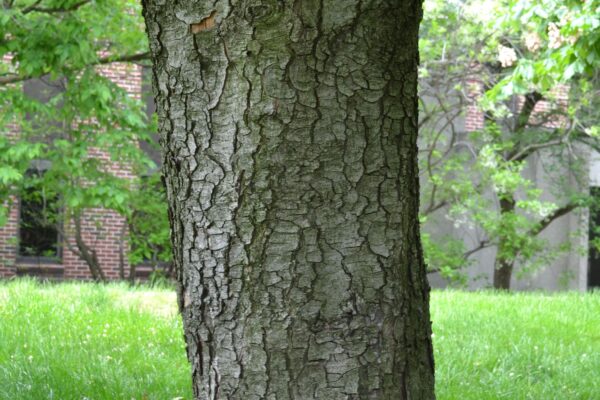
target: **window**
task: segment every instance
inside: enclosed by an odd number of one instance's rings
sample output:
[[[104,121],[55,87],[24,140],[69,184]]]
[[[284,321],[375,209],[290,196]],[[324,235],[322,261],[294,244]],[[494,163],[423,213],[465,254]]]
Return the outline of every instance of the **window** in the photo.
[[[59,262],[62,256],[61,239],[59,232],[62,226],[58,195],[49,191],[43,183],[43,178],[50,166],[49,161],[35,160],[27,171],[19,198],[18,242],[17,255],[17,261],[24,263],[54,263]],[[23,92],[29,100],[42,104],[47,104],[59,110],[62,106],[67,81],[63,78],[53,79],[47,75],[40,78],[27,80],[23,84]],[[50,143],[64,134],[64,122],[49,117],[43,113],[28,112],[25,118],[28,123],[23,125],[28,129],[22,129],[20,135],[26,135],[28,141],[33,142]]]
[[[22,262],[58,262],[61,257],[59,226],[61,215],[58,202],[58,195],[49,193],[43,186],[42,178],[46,170],[40,162],[37,167],[29,169],[26,174],[26,185],[21,194],[20,199],[19,232],[18,260]]]

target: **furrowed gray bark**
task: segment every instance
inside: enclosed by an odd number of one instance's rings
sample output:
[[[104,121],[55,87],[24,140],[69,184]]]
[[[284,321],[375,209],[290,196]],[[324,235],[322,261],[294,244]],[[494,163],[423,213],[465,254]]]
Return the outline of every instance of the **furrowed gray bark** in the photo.
[[[421,1],[345,0],[260,0],[208,2],[143,0],[154,68],[154,80],[179,289],[179,297],[196,399],[395,399],[433,399],[433,361],[430,335],[429,292],[419,239],[418,210],[418,176],[416,171],[418,27],[421,16]]]

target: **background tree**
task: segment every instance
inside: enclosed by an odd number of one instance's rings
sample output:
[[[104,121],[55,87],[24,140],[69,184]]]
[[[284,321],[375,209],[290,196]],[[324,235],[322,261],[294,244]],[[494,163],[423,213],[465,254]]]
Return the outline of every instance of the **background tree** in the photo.
[[[460,276],[456,269],[466,266],[471,255],[480,250],[492,246],[497,247],[493,287],[509,289],[514,266],[518,264],[522,273],[529,272],[547,264],[558,255],[571,247],[572,243],[561,243],[553,248],[539,235],[555,220],[594,201],[587,193],[589,151],[598,149],[597,129],[598,2],[528,2],[494,3],[477,1],[446,3],[431,1],[421,46],[429,61],[422,68],[422,86],[426,100],[422,105],[422,168],[425,186],[422,213],[424,221],[431,220],[433,213],[443,213],[457,225],[470,226],[480,234],[474,248],[465,248],[461,237],[438,242],[425,235],[425,244],[432,269],[451,277]],[[457,118],[470,107],[477,107],[486,114],[484,126],[473,132],[465,132]],[[533,163],[541,163],[551,187],[544,190],[525,171]]]
[[[54,204],[35,215],[75,240],[65,240],[64,245],[87,263],[94,279],[103,280],[104,276],[92,239],[84,237],[81,226],[87,210],[94,208],[113,210],[126,217],[131,225],[140,207],[145,207],[143,212],[149,221],[160,221],[164,213],[153,204],[140,204],[140,191],[147,193],[137,177],[156,169],[149,157],[139,146],[140,141],[151,142],[150,133],[156,128],[143,112],[143,105],[102,74],[102,66],[116,62],[139,62],[148,58],[146,37],[144,33],[140,5],[133,1],[60,1],[56,0],[6,1],[2,3],[0,19],[0,94],[0,161],[0,201],[7,205],[0,211],[0,223],[4,220],[13,197],[42,196],[41,204]],[[141,254],[147,254],[154,240],[164,240],[166,225],[154,225],[153,237],[134,229],[130,240],[135,243],[137,252],[132,253],[132,262]],[[48,92],[44,94],[37,90],[34,97],[24,89],[36,82]],[[25,173],[40,165],[41,160],[44,165],[42,173]],[[159,202],[160,198],[156,196],[145,197],[148,201]],[[121,174],[116,174],[111,165],[121,166]],[[122,242],[127,243],[127,233],[124,229]],[[95,235],[104,234],[100,228]],[[121,267],[121,277],[126,275]],[[121,257],[125,257],[123,247]]]
[[[418,28],[421,17],[420,1],[330,1],[168,2],[146,0],[143,7],[153,59],[160,136],[165,154],[164,165],[180,300],[196,399],[320,398],[325,399],[433,399],[433,371],[427,283],[419,238],[417,162],[417,96]]]

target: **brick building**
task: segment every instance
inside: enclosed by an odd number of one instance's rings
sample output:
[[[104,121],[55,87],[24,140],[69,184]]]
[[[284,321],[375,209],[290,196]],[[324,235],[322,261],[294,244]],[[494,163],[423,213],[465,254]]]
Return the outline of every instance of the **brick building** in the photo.
[[[81,215],[79,227],[74,225],[73,221],[64,221],[62,229],[37,226],[26,219],[35,209],[33,202],[11,197],[4,207],[8,207],[8,221],[4,226],[0,226],[0,277],[6,278],[16,276],[31,275],[59,279],[91,279],[89,265],[73,250],[77,249],[74,232],[79,228],[83,239],[95,253],[107,279],[116,279],[122,276],[127,277],[129,266],[127,256],[127,225],[124,217],[113,211],[99,208],[88,209]],[[144,90],[148,91],[148,86],[142,84],[142,66],[128,63],[113,63],[97,67],[99,73],[108,78],[127,91],[130,96],[140,99]],[[95,149],[89,155],[103,161],[115,176],[123,178],[131,177],[131,172],[126,167],[112,163],[106,151]],[[35,96],[42,92],[46,83],[41,78],[23,83],[23,90]],[[12,124],[9,128],[9,135],[19,135],[18,126]],[[142,266],[137,269],[140,276],[147,274],[148,270]]]

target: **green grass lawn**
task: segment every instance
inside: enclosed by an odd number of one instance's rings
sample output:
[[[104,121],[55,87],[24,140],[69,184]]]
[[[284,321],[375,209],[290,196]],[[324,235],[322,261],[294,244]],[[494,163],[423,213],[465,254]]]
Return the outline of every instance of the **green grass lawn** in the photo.
[[[128,399],[151,399],[168,400],[180,397],[190,400],[189,369],[185,358],[180,319],[176,315],[174,294],[167,290],[131,289],[124,285],[99,286],[90,284],[41,285],[29,280],[0,283],[0,399],[61,399]],[[449,291],[432,293],[432,306],[438,399],[532,399],[549,400],[600,399],[600,294],[525,294],[469,293]]]

